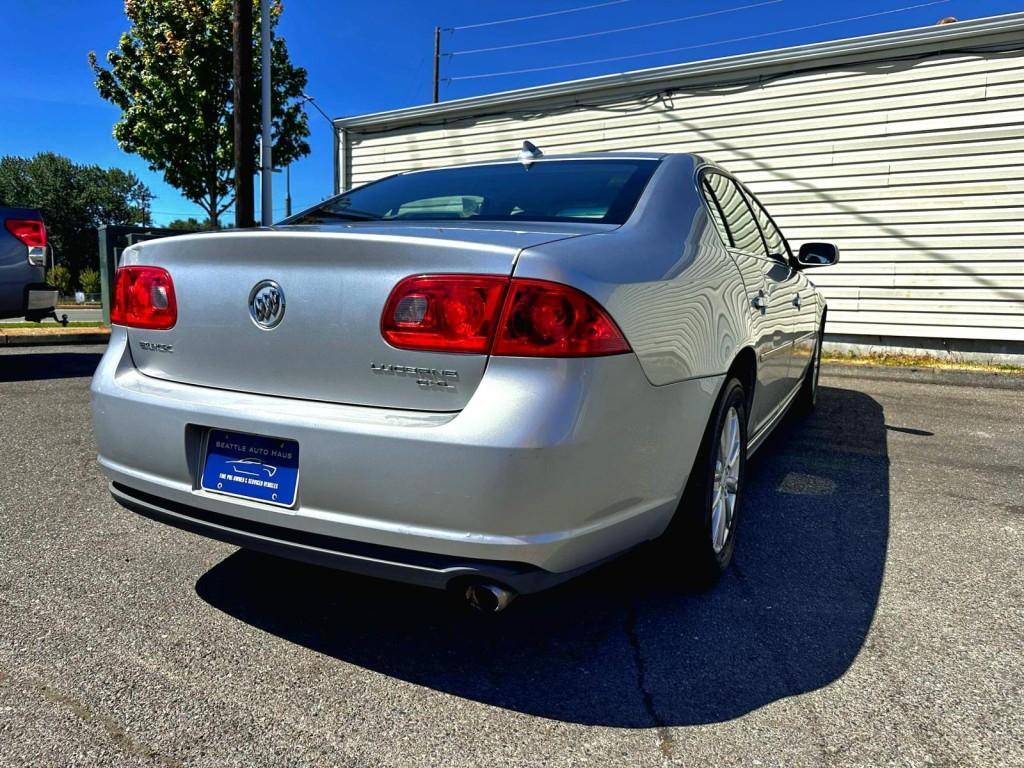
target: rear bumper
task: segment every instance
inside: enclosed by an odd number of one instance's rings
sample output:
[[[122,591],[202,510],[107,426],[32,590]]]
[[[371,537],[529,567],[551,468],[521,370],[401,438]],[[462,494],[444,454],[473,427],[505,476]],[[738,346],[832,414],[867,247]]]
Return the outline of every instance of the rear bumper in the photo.
[[[0,318],[21,317],[36,308],[50,313],[56,305],[57,295],[56,289],[44,283],[44,267],[34,266],[20,256],[16,264],[8,263],[1,265],[0,274]]]
[[[94,427],[102,466],[119,501],[138,512],[211,537],[358,572],[436,586],[464,576],[490,577],[525,592],[547,586],[660,534],[673,514],[722,378],[718,377],[652,388],[632,355],[582,360],[493,360],[467,408],[457,413],[427,413],[330,404],[246,394],[173,383],[145,376],[133,367],[124,332],[116,328],[92,384]],[[297,440],[301,448],[299,495],[295,507],[283,509],[200,490],[202,436],[209,427]]]
[[[24,316],[30,320],[40,320],[52,314],[55,310],[59,296],[58,289],[45,283],[33,283],[25,287],[25,303]]]
[[[170,502],[111,482],[110,491],[115,500],[128,509],[150,519],[210,538],[261,552],[368,576],[442,589],[463,581],[496,581],[524,594],[554,586],[597,564],[593,563],[574,571],[551,573],[530,564],[461,558],[370,544],[300,531],[288,527],[268,525]]]

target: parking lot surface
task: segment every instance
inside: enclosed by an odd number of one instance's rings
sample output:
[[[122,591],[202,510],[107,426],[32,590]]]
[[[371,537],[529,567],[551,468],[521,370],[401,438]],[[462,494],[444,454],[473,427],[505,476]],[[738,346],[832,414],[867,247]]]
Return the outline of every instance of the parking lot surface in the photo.
[[[716,588],[702,594],[679,592],[656,575],[643,551],[559,589],[521,600],[491,621],[467,614],[439,593],[364,579],[252,554],[141,519],[110,501],[89,430],[88,381],[102,348],[0,349],[0,765],[5,766],[765,766],[1024,766],[1024,377],[825,366],[819,408],[811,418],[791,417],[751,463],[745,515],[732,571]]]

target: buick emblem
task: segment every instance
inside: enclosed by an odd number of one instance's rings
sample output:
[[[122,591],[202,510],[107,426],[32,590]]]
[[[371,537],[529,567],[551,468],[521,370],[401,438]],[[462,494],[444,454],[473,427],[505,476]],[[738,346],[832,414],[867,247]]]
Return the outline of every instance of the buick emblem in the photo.
[[[271,280],[264,280],[255,285],[249,296],[249,308],[250,314],[255,324],[262,329],[273,329],[282,321],[285,311],[285,297],[283,291],[277,283]]]

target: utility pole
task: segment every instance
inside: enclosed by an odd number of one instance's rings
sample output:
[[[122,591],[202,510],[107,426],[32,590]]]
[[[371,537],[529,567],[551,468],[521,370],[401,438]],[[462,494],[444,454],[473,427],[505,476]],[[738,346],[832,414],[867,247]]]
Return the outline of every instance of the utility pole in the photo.
[[[285,206],[285,211],[286,217],[291,217],[292,213],[292,201],[290,189],[290,164],[285,166],[286,189]]]
[[[233,62],[233,112],[235,176],[234,180],[235,202],[235,227],[240,228],[254,227],[254,200],[253,187],[254,165],[252,151],[254,141],[252,123],[253,89],[252,26],[252,0],[233,0],[234,7],[232,32]]]
[[[440,27],[435,27],[434,34],[433,76],[433,103],[439,103],[439,73],[440,51]]]
[[[264,226],[270,226],[273,222],[272,170],[271,99],[271,32],[269,0],[260,0],[261,26],[261,92],[262,122],[261,175],[261,221]]]

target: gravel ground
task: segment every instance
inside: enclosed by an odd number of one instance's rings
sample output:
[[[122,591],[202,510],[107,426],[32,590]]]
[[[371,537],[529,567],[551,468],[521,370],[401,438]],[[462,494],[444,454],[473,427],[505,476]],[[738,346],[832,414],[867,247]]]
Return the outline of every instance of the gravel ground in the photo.
[[[0,473],[0,766],[701,766],[1024,766],[1024,377],[826,366],[819,408],[811,418],[791,418],[754,460],[734,570],[706,594],[679,594],[653,577],[643,552],[549,593],[523,599],[493,621],[467,615],[433,592],[378,582],[250,554],[142,519],[112,503],[96,465],[89,424],[88,379],[102,348],[0,349],[0,422],[5,458]]]

